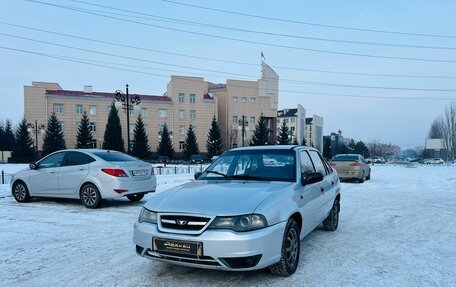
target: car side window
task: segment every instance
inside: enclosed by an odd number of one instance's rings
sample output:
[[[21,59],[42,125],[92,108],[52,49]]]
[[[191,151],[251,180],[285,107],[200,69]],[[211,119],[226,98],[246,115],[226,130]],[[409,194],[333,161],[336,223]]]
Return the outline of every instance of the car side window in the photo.
[[[307,152],[305,151],[301,151],[300,154],[300,158],[301,172],[302,174],[306,174],[312,172],[316,171],[315,170],[311,160]]]
[[[67,152],[65,158],[64,158],[62,166],[69,166],[82,165],[90,163],[96,160],[93,159],[93,158],[88,155],[85,154],[80,152]]]
[[[327,174],[331,174],[333,171],[333,170],[328,163],[322,156],[320,153],[318,153],[320,157],[320,158],[324,165],[326,169],[327,173]]]
[[[319,154],[315,151],[309,151],[309,154],[317,172],[320,172],[323,176],[327,175],[327,171],[325,167],[325,166],[320,158]]]
[[[49,156],[43,159],[39,162],[39,169],[47,168],[51,168],[60,167],[62,162],[65,155],[65,152],[61,152]]]

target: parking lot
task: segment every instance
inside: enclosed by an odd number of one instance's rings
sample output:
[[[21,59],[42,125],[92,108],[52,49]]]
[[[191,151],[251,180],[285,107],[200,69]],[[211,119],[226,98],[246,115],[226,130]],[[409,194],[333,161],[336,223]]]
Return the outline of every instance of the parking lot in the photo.
[[[137,203],[122,199],[108,201],[98,210],[85,209],[77,200],[61,200],[41,199],[25,204],[19,204],[11,197],[9,185],[0,185],[0,285],[7,286],[273,286],[456,286],[456,166],[422,166],[374,165],[372,169],[372,179],[363,183],[342,183],[342,196],[339,229],[333,233],[317,229],[304,239],[301,246],[300,264],[296,273],[289,278],[277,277],[263,271],[235,273],[181,267],[145,259],[136,255],[132,241],[132,228],[142,206],[151,195]],[[158,185],[157,192],[192,180],[192,175],[157,175]]]

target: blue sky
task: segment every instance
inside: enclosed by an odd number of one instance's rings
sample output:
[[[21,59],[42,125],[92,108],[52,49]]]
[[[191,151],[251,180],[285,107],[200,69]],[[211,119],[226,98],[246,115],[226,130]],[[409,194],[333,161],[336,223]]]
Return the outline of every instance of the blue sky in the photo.
[[[456,90],[456,78],[450,79],[362,76],[291,70],[282,67],[362,73],[441,76],[456,76],[456,62],[450,63],[386,59],[331,54],[276,47],[263,44],[246,43],[180,32],[117,20],[22,0],[2,0],[0,4],[2,22],[144,48],[201,57],[222,59],[259,65],[244,65],[205,60],[115,46],[49,34],[0,24],[0,33],[24,37],[126,57],[143,59],[139,61],[71,49],[0,35],[0,46],[54,55],[114,63],[122,68],[151,73],[155,75],[116,70],[59,60],[0,48],[0,110],[2,119],[8,118],[16,122],[23,116],[23,86],[35,81],[59,82],[64,89],[81,89],[84,84],[93,85],[95,91],[114,91],[129,83],[131,92],[162,95],[171,74],[199,75],[212,82],[224,82],[228,78],[249,79],[260,76],[260,52],[264,52],[267,62],[284,79],[364,86],[451,90]],[[456,91],[425,91],[374,89],[320,85],[280,81],[279,108],[292,107],[299,103],[305,107],[309,116],[314,113],[324,117],[325,123],[324,134],[341,129],[345,136],[367,141],[376,139],[397,144],[404,148],[411,148],[423,144],[430,124],[452,100],[382,99],[371,97],[456,98]],[[455,36],[456,1],[201,1],[184,2],[197,5],[252,14],[307,22],[372,29]],[[216,25],[283,34],[354,41],[373,42],[420,46],[456,47],[456,38],[425,37],[345,30],[265,20],[199,9],[157,0],[125,1],[86,0],[87,2],[159,16]],[[206,26],[195,26],[167,22],[142,14],[130,14],[140,18],[127,19],[154,25],[258,42],[320,50],[397,57],[435,59],[456,61],[456,49],[426,49],[349,44],[253,34],[216,29]],[[115,13],[126,13],[66,0],[42,0],[47,3]],[[367,98],[337,97],[327,94],[344,94],[361,96]],[[187,68],[151,63],[156,62],[192,67]],[[195,68],[222,72],[227,74],[197,70]],[[132,67],[124,65],[145,66],[149,68]]]

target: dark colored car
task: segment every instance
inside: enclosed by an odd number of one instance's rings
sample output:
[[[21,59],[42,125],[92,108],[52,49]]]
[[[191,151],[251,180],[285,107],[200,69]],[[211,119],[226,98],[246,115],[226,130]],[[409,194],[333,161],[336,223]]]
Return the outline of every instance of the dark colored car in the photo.
[[[204,163],[204,160],[202,156],[200,155],[192,155],[190,159],[190,163],[193,164],[200,164]]]
[[[159,156],[158,161],[160,163],[165,163],[163,164],[169,163],[169,157],[167,156]]]

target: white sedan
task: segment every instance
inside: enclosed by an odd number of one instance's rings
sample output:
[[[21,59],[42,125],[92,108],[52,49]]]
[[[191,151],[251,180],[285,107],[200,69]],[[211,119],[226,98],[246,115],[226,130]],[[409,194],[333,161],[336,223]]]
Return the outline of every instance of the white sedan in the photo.
[[[156,188],[156,179],[152,165],[120,152],[96,149],[69,149],[52,153],[35,163],[31,163],[29,168],[20,171],[14,175],[11,182],[12,194],[17,202],[29,202],[32,197],[51,197],[80,199],[87,208],[95,208],[99,207],[103,199],[107,199],[125,196],[132,201],[140,201],[146,193],[154,192]]]

